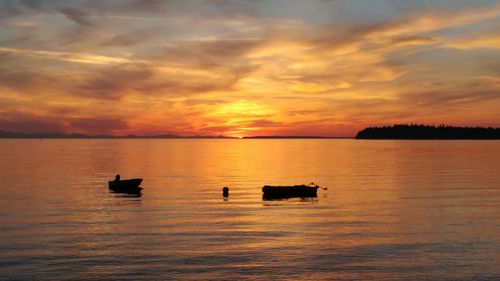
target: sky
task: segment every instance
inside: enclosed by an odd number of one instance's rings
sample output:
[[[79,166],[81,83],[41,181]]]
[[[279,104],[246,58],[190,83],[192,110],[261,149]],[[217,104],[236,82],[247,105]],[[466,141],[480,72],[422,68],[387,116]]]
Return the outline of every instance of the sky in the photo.
[[[500,0],[180,0],[58,1],[0,0],[0,130],[31,133],[71,133],[123,135],[134,134],[222,135],[235,137],[269,135],[325,136],[350,137],[363,127],[403,123],[444,124],[463,126],[500,126]]]

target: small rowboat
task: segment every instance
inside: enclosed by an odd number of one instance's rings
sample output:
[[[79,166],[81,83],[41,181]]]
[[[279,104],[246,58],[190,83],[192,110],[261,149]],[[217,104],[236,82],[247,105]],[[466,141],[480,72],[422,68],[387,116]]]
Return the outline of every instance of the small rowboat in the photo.
[[[266,199],[292,198],[295,197],[317,197],[317,192],[318,188],[326,189],[312,183],[309,185],[305,185],[283,186],[274,186],[266,185],[262,188],[263,196]]]
[[[110,189],[117,192],[137,192],[143,189],[139,186],[143,180],[144,179],[137,178],[135,179],[119,180],[109,181],[109,189]]]

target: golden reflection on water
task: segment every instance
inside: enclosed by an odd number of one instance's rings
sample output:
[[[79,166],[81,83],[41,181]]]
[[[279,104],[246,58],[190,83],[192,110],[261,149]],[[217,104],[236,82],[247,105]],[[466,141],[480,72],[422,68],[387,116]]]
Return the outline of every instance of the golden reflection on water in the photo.
[[[16,277],[50,279],[63,274],[73,280],[85,276],[108,279],[226,279],[266,279],[271,275],[278,279],[406,279],[414,276],[418,279],[484,279],[500,275],[496,265],[499,259],[500,174],[496,171],[500,163],[500,141],[372,141],[336,140],[1,140],[2,159],[0,166],[4,195],[0,200],[1,229],[0,236],[2,275],[12,280]],[[318,191],[318,198],[263,201],[261,187],[266,184],[300,184],[312,182],[329,187],[328,191]],[[124,178],[142,177],[144,190],[140,197],[109,192],[106,183],[118,173]],[[230,187],[230,195],[226,200],[221,196],[224,185]]]

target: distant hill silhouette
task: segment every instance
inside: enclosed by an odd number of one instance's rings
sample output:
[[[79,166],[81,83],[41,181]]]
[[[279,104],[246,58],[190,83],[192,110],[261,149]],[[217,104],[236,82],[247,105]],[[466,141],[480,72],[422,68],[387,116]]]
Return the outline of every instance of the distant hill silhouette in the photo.
[[[167,134],[144,136],[131,135],[121,136],[115,136],[102,134],[100,135],[94,135],[78,134],[74,133],[70,134],[56,133],[24,133],[4,131],[0,131],[0,138],[35,138],[39,139],[43,138],[62,139],[124,139],[122,138],[133,139],[156,138],[156,139],[169,138],[184,138],[188,139],[199,138],[206,138],[212,139],[225,138],[230,138],[232,137],[220,136],[179,136],[171,134]]]
[[[398,124],[393,126],[373,127],[366,128],[357,133],[355,138],[358,139],[500,139],[500,128],[494,128],[490,127],[486,128],[482,127],[458,127],[442,125],[438,126],[424,125],[410,125]]]

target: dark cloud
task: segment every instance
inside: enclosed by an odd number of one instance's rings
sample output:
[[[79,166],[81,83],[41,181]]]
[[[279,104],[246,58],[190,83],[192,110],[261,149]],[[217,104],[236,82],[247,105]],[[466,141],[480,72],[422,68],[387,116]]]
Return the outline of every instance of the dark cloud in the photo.
[[[154,65],[140,65],[127,64],[116,66],[103,68],[90,75],[77,85],[72,93],[82,96],[90,97],[100,99],[106,99],[117,100],[128,94],[135,93],[149,96],[160,95],[188,95],[218,90],[225,90],[229,89],[236,83],[239,78],[238,74],[245,71],[241,69],[233,69],[234,73],[216,78],[201,77],[186,75],[179,77],[174,73],[170,75],[159,72]],[[66,91],[71,92],[71,88]]]
[[[79,50],[86,51],[94,49],[97,45],[95,41],[99,37],[94,30],[90,28],[86,25],[74,25],[60,32],[60,34],[55,38],[54,38],[53,42],[57,42],[58,46],[52,47],[56,50],[60,49],[67,51],[70,46],[72,50]]]
[[[297,40],[301,40],[314,46],[314,49],[318,50],[325,49],[332,49],[348,45],[357,42],[374,30],[378,28],[378,24],[358,26],[350,26],[334,24],[326,24],[314,28],[314,30],[305,30],[296,34]]]
[[[189,95],[211,91],[230,89],[247,70],[243,68],[224,68],[218,70],[223,71],[221,76],[216,77],[194,76],[187,74],[180,77],[173,72],[169,74],[160,72],[155,65],[141,64],[124,64],[102,67],[97,66],[82,72],[72,72],[76,75],[64,75],[59,72],[47,71],[36,71],[20,68],[10,68],[0,67],[0,87],[11,89],[26,95],[40,92],[70,96],[77,96],[107,100],[118,100],[129,94],[138,94],[148,96],[168,95],[172,96]],[[8,61],[9,55],[3,55]]]
[[[227,40],[221,39],[222,40],[210,41],[193,41],[181,43],[164,49],[151,57],[151,60],[164,60],[168,62],[181,63],[202,68],[215,68],[221,66],[227,66],[236,65],[240,63],[248,64],[250,62],[242,57],[257,47],[262,45],[264,41],[258,40],[236,39],[231,39]]]
[[[139,92],[152,95],[162,93],[160,94],[167,95],[170,93],[172,95],[182,95],[200,93],[211,91],[220,90],[225,90],[230,88],[235,82],[234,80],[227,80],[211,81],[207,80],[183,81],[175,79],[169,81],[167,77],[166,81],[160,82],[147,82],[133,87],[133,89]]]
[[[107,47],[114,46],[125,47],[138,44],[144,43],[153,37],[158,34],[158,28],[149,28],[145,29],[136,30],[129,32],[113,36],[100,44]]]
[[[43,89],[46,85],[54,82],[53,78],[35,71],[19,69],[12,69],[0,68],[0,87],[3,87],[21,91],[23,91],[27,94],[33,94],[38,90]]]
[[[118,99],[125,95],[127,90],[137,88],[148,81],[152,77],[153,72],[147,68],[126,68],[118,66],[116,67],[106,68],[93,74],[78,86],[77,93],[80,95],[102,99]]]
[[[496,53],[490,53],[489,55],[482,58],[481,65],[481,69],[486,73],[487,73],[492,76],[499,77],[500,77],[500,63],[498,63],[500,60],[500,54]]]
[[[261,0],[244,1],[236,0],[212,0],[208,1],[202,0],[185,0],[181,1],[173,0],[133,0],[119,5],[118,9],[122,11],[147,13],[157,15],[180,15],[193,17],[197,17],[204,20],[223,16],[257,16],[260,9],[259,5],[266,2]]]
[[[7,19],[18,15],[22,13],[22,7],[20,7],[19,3],[15,1],[11,0],[2,0],[4,1],[0,1],[0,21],[3,19]]]
[[[38,0],[19,0],[21,3],[33,10],[38,11],[42,11],[46,9],[42,6],[42,1]]]
[[[391,0],[390,2],[395,9],[400,12],[406,13],[418,11],[422,12],[429,11],[433,11],[437,10],[449,12],[456,12],[460,11],[464,9],[476,8],[479,6],[489,6],[494,5],[499,1],[495,0],[479,0],[475,1],[465,0],[442,0],[438,1],[430,0],[407,0],[403,1],[397,0]]]
[[[317,110],[311,110],[305,109],[307,110],[291,110],[286,112],[287,115],[294,116],[309,115],[313,115],[317,113]]]
[[[61,133],[65,132],[67,128],[63,121],[52,118],[18,113],[16,112],[5,112],[0,115],[0,130],[15,132],[34,133]]]
[[[132,11],[152,12],[156,13],[161,12],[165,12],[165,8],[168,4],[172,4],[171,1],[165,0],[135,0],[122,4],[121,8]]]
[[[124,121],[116,118],[97,117],[87,118],[79,118],[67,117],[65,113],[58,114],[54,114],[54,112],[48,116],[41,116],[13,111],[0,112],[0,130],[16,132],[35,133],[72,133],[76,132],[80,133],[97,134],[110,134],[117,130],[124,130],[129,128],[128,124]]]
[[[64,8],[59,8],[58,11],[65,16],[70,20],[78,24],[86,26],[92,26],[93,24],[91,20],[89,19],[87,14],[83,11],[79,9],[70,7],[62,7]]]
[[[437,37],[433,36],[413,35],[409,35],[411,36],[400,36],[394,37],[390,39],[390,44],[413,43],[433,43],[437,41],[438,39]]]
[[[229,39],[227,40],[221,39],[216,41],[198,42],[188,43],[186,47],[191,48],[192,51],[200,55],[209,55],[218,58],[226,58],[230,59],[239,57],[249,52],[253,49],[261,45],[263,41],[252,39]]]
[[[496,100],[500,100],[500,90],[493,88],[487,89],[477,89],[473,90],[467,89],[457,89],[454,91],[450,89],[446,90],[437,90],[425,92],[418,92],[402,95],[403,101],[413,104],[421,103],[430,109],[431,108],[456,108],[460,110],[461,108],[456,106],[461,105],[474,106],[478,103],[491,102]]]
[[[82,131],[86,133],[96,134],[107,133],[111,133],[116,130],[123,130],[129,128],[126,122],[122,120],[118,119],[98,118],[81,118],[79,119],[74,119],[69,122],[70,126],[78,131]]]

